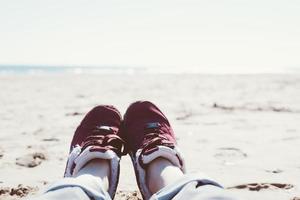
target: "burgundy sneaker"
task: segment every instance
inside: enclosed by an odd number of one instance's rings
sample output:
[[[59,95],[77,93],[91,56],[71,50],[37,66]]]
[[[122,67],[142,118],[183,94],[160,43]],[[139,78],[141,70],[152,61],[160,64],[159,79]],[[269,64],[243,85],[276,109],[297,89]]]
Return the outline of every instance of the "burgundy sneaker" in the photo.
[[[90,111],[84,118],[81,123],[76,130],[71,143],[70,154],[68,159],[65,173],[65,177],[71,177],[77,174],[80,169],[86,164],[90,161],[94,159],[106,159],[110,161],[110,170],[111,168],[109,190],[108,192],[112,198],[114,197],[118,183],[119,175],[119,171],[120,167],[119,164],[121,156],[124,155],[124,140],[121,139],[119,135],[119,129],[121,125],[121,116],[118,110],[112,106],[97,106]]]
[[[122,133],[124,138],[127,143],[129,151],[135,170],[136,177],[138,185],[144,199],[149,199],[152,195],[145,183],[146,177],[145,168],[150,162],[159,157],[162,157],[167,159],[177,166],[184,172],[185,172],[183,159],[177,147],[175,137],[173,131],[169,122],[165,115],[153,103],[146,101],[139,101],[130,105],[124,116]]]

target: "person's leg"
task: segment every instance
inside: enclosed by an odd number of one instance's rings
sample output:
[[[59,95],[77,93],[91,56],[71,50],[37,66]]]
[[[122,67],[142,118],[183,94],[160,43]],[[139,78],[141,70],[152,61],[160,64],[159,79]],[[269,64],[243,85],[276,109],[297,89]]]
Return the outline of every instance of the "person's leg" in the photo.
[[[188,199],[207,200],[234,200],[228,196],[223,188],[219,184],[200,174],[185,174],[185,166],[184,159],[178,148],[175,135],[168,120],[158,107],[152,103],[147,101],[140,101],[132,104],[128,108],[124,117],[123,124],[125,136],[128,145],[129,151],[134,167],[138,185],[144,200],[152,199],[155,200],[184,200]]]
[[[218,199],[229,200],[234,199],[228,194],[220,187],[210,184],[203,184],[202,187],[197,180],[183,182],[184,185],[175,193],[172,192],[176,190],[176,187],[171,187],[174,183],[178,182],[182,179],[184,179],[184,175],[182,171],[181,171],[179,167],[175,166],[168,160],[160,157],[154,160],[147,166],[146,171],[146,176],[147,180],[146,182],[149,190],[157,197],[153,198],[165,200],[171,199],[175,200],[183,200],[187,199],[192,200],[201,200],[199,199],[208,200]],[[165,187],[168,195],[161,195],[159,194],[165,191],[159,192],[159,191],[164,189]],[[168,190],[167,186],[169,186]]]
[[[111,171],[109,162],[108,160],[100,159],[95,159],[89,162],[82,168],[79,171],[76,175],[75,178],[80,177],[82,178],[85,177],[89,178],[91,176],[101,179],[103,189],[108,192],[109,184],[109,175],[110,171]]]
[[[121,139],[119,131],[121,124],[121,116],[118,110],[112,106],[106,106],[98,106],[94,108],[86,115],[77,128],[71,142],[70,151],[64,175],[64,178],[54,183],[41,195],[37,199],[51,200],[58,199],[63,199],[86,200],[92,199],[97,200],[109,200],[114,197],[118,183],[119,173],[120,168],[119,164],[121,156],[124,155],[123,148],[125,142]]]
[[[35,198],[35,200],[51,200],[64,199],[85,200],[89,200],[91,199],[90,195],[80,186],[85,186],[90,192],[94,190],[93,199],[104,200],[110,200],[110,196],[108,194],[109,183],[110,167],[108,160],[100,159],[94,159],[89,162],[84,166],[79,171],[74,177],[62,179],[58,185],[70,184],[70,186],[63,187],[59,187],[51,190],[40,196]]]
[[[154,160],[149,164],[148,165],[146,169],[146,182],[151,193],[153,194],[155,193],[164,187],[172,183],[173,183],[183,177],[183,173],[179,167],[175,166],[168,160],[161,157]]]
[[[136,177],[139,188],[144,199],[149,199],[152,195],[154,193],[163,187],[179,179],[183,174],[185,170],[184,160],[180,153],[179,149],[177,147],[175,135],[169,122],[165,115],[161,112],[159,108],[152,103],[147,101],[139,101],[141,102],[136,102],[130,105],[125,114],[123,119],[124,137],[127,143],[129,151],[135,170]]]

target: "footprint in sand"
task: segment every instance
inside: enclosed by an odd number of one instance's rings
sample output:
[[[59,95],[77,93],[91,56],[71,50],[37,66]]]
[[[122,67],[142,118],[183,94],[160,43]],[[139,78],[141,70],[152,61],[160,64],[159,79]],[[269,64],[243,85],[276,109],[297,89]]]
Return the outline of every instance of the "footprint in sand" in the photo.
[[[79,112],[74,112],[70,113],[66,113],[65,115],[68,116],[74,116],[83,115],[83,113]]]
[[[75,98],[85,98],[85,95],[81,94],[79,94],[75,96],[77,97]]]
[[[42,139],[42,141],[49,142],[54,142],[52,141],[56,142],[60,140],[59,139],[54,137],[50,137],[52,138],[46,138]]]
[[[286,137],[282,138],[282,141],[292,141],[299,140],[300,138],[300,137],[296,136],[292,136],[290,137]]]
[[[284,171],[280,169],[275,169],[273,170],[265,170],[266,172],[271,173],[278,174],[276,173],[281,173]]]
[[[214,157],[221,160],[226,164],[232,164],[236,161],[243,159],[247,157],[247,154],[240,150],[240,149],[232,147],[222,147],[217,149],[217,153],[215,153]]]
[[[194,115],[192,114],[194,113],[188,112],[183,113],[181,116],[176,117],[176,120],[182,121],[180,120],[186,120]]]
[[[26,167],[31,168],[35,167],[41,164],[43,160],[46,160],[46,158],[45,154],[41,153],[31,153],[33,154],[28,154],[22,157],[20,157],[16,159],[16,163],[17,165]]]
[[[230,187],[227,187],[227,189],[247,189],[251,191],[259,191],[265,189],[281,189],[286,190],[290,189],[294,187],[292,184],[272,183],[249,183],[247,184],[243,184]]]
[[[42,128],[40,128],[36,130],[33,132],[33,135],[38,135],[44,131],[44,129]]]

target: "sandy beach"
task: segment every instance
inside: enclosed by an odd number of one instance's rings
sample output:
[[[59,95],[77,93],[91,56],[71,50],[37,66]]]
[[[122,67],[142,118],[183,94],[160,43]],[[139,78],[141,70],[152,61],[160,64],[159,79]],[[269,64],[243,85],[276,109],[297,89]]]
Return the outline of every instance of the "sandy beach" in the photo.
[[[37,194],[50,184],[57,180],[62,178],[68,153],[70,141],[74,131],[86,112],[95,106],[101,104],[114,104],[123,114],[129,104],[137,100],[150,100],[157,104],[169,118],[178,139],[179,146],[184,154],[189,173],[203,172],[217,181],[227,189],[241,199],[258,200],[300,200],[300,75],[158,75],[152,74],[104,75],[46,74],[44,75],[0,75],[0,199],[18,199]],[[121,162],[121,173],[117,199],[138,199],[137,187],[130,159],[126,155]]]

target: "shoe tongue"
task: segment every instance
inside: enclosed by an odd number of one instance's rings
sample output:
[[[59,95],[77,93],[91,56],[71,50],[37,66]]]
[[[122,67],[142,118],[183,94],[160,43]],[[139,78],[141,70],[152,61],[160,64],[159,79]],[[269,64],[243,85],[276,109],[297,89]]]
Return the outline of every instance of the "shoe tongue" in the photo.
[[[117,132],[118,130],[116,127],[101,125],[97,126],[96,125],[95,131],[98,131],[104,134],[104,135],[108,134],[112,134]]]
[[[151,133],[158,133],[162,126],[159,122],[149,122],[151,123],[146,123],[144,126],[144,131],[146,134]]]
[[[148,129],[159,128],[160,127],[160,123],[158,122],[149,122],[151,123],[147,123],[145,128]]]
[[[109,126],[97,126],[97,129],[110,131],[111,129],[111,127]]]

